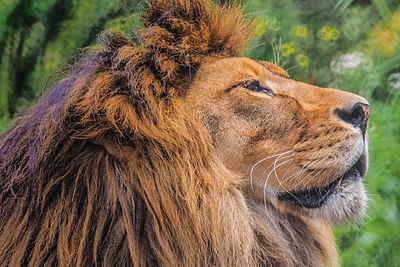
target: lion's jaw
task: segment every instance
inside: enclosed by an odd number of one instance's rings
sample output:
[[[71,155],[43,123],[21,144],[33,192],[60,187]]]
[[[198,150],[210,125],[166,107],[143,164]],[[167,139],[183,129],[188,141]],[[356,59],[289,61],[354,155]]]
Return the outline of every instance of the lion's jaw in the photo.
[[[227,58],[203,65],[197,74],[185,100],[189,113],[200,116],[209,132],[220,160],[230,169],[241,174],[245,179],[245,190],[249,197],[264,205],[271,205],[283,212],[326,220],[331,223],[343,223],[363,215],[366,208],[366,195],[362,181],[366,171],[368,158],[367,151],[366,123],[369,115],[368,102],[360,96],[333,89],[321,88],[289,79],[284,71],[269,63],[259,62],[246,58]]]

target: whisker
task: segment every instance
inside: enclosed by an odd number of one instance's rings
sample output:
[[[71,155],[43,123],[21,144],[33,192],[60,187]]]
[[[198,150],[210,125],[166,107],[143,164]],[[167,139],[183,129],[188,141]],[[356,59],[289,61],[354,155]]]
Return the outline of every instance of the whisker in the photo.
[[[302,180],[297,183],[298,184],[302,183],[305,180],[309,177],[312,176],[317,176],[324,171],[323,169],[319,169],[319,170],[316,169],[312,171],[305,176]],[[310,180],[302,187],[306,188],[310,184],[312,180]]]
[[[279,161],[280,155],[274,162],[274,166],[273,170],[277,179],[278,179],[277,173],[276,170],[277,168],[277,164],[276,166],[278,159]],[[293,154],[286,157],[283,158],[289,158],[295,156],[293,155]],[[283,165],[283,163],[281,164],[278,166]]]
[[[286,178],[281,182],[284,182],[295,176],[296,179],[302,176],[304,172],[308,169],[314,164],[318,163],[322,160],[318,160],[314,161],[307,165],[303,166],[301,170],[296,173],[293,174]]]
[[[280,155],[274,162],[274,167],[269,173],[267,177],[264,182],[263,191],[263,199],[265,210],[267,209],[266,204],[266,196],[267,184],[268,180],[273,172],[275,172],[276,175],[276,168],[294,159],[292,159],[285,161],[282,163],[278,165],[276,165],[277,162],[282,155]],[[294,156],[293,154],[285,157],[283,158],[289,158]],[[279,182],[279,179],[278,180]]]
[[[278,188],[282,187],[282,188],[285,192],[289,194],[295,199],[303,206],[298,198],[286,188],[283,184],[284,181],[281,182],[278,177],[277,177],[279,184],[280,184]],[[289,178],[297,174],[299,174],[295,177],[301,177],[302,173],[304,173],[312,164],[317,162],[321,160],[316,160],[318,161],[312,162],[308,165],[303,167],[299,172],[291,176],[286,179],[285,180],[285,181]],[[297,183],[298,185],[301,181]],[[304,179],[303,177],[302,182]]]
[[[283,181],[287,181],[285,179],[288,173],[295,168],[299,166],[295,164],[293,165],[286,171],[282,177]]]
[[[264,161],[274,157],[278,156],[278,157],[284,154],[286,154],[290,152],[292,152],[292,150],[290,150],[280,153],[274,154],[260,160],[253,165],[250,171],[249,177],[250,175],[250,181],[251,189],[254,190],[253,185],[253,174],[254,170],[257,166],[259,164]]]
[[[300,173],[296,176],[296,179],[301,177],[311,166],[315,163],[315,164],[321,162],[322,160],[322,159],[311,163],[303,168]],[[305,177],[304,177],[298,182],[296,183],[298,184],[304,181],[309,175],[308,173]],[[311,174],[313,172],[312,170]]]

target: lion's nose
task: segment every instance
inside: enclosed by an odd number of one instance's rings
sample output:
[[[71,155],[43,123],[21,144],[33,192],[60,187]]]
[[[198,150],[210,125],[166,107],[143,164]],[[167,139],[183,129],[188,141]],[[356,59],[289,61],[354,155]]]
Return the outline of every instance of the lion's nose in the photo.
[[[361,129],[364,134],[365,132],[370,112],[370,107],[369,105],[365,103],[357,102],[351,107],[347,109],[336,109],[335,112],[338,117],[345,122],[350,124]]]

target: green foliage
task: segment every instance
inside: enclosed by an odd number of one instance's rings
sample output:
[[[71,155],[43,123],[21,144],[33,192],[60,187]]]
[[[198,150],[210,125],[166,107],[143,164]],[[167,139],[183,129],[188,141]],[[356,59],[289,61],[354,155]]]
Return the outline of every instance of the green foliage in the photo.
[[[106,29],[115,21],[119,21],[125,27],[118,30],[134,29],[139,25],[138,21],[130,18],[135,16],[131,14],[138,13],[138,1],[132,0],[117,0],[113,1],[103,0],[94,1],[88,0],[3,0],[0,5],[0,83],[1,87],[0,96],[0,117],[8,118],[23,111],[41,92],[46,83],[47,78],[59,68],[66,61],[70,61],[72,56],[80,53],[82,49],[94,43],[98,34]],[[129,19],[121,19],[125,16]]]
[[[400,7],[396,0],[380,0],[364,1],[342,0],[303,1],[287,0],[244,0],[248,16],[255,21],[255,36],[246,55],[258,59],[268,59],[286,68],[294,78],[322,86],[333,87],[347,90],[363,95],[371,102],[372,112],[369,128],[370,144],[370,170],[365,180],[370,200],[370,210],[364,223],[336,228],[335,232],[341,252],[343,266],[399,266],[400,260],[400,207],[400,166],[399,162],[400,144]],[[34,0],[1,0],[0,5],[0,133],[11,117],[25,110],[41,93],[50,74],[61,72],[63,64],[70,61],[86,47],[95,43],[97,35],[106,28],[130,34],[141,26],[140,16],[141,6],[136,0]]]
[[[381,0],[372,1],[372,4],[361,5],[345,0],[333,1],[321,1],[315,6],[308,5],[309,1],[285,1],[285,5],[280,1],[253,1],[247,4],[248,10],[259,10],[249,15],[255,19],[255,31],[256,37],[247,55],[257,58],[268,58],[286,68],[293,77],[323,86],[343,89],[365,96],[372,104],[372,113],[369,126],[370,146],[370,169],[365,181],[370,201],[368,215],[363,223],[336,228],[335,232],[341,252],[343,266],[399,266],[400,262],[400,219],[400,166],[399,162],[400,144],[400,8],[392,2]]]

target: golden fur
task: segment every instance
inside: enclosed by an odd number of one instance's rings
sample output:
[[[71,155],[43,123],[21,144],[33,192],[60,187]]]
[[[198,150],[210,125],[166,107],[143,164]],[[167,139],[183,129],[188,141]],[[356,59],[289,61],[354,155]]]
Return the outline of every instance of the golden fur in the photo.
[[[0,139],[0,266],[310,266],[338,265],[338,259],[329,223],[344,222],[362,213],[365,205],[362,183],[352,175],[354,182],[340,178],[361,158],[366,166],[365,128],[369,110],[365,100],[355,95],[331,89],[323,89],[289,79],[286,72],[273,64],[237,57],[250,37],[250,28],[237,6],[219,6],[208,1],[194,0],[148,0],[144,29],[138,34],[140,42],[136,43],[117,33],[103,34],[99,49],[85,56],[71,68],[70,76],[61,81],[34,106],[14,121]],[[295,200],[285,193],[324,187],[335,181],[335,194],[317,207],[309,208],[300,205]],[[257,92],[248,82],[256,79],[266,90]],[[356,111],[342,111],[355,103],[363,103]]]

